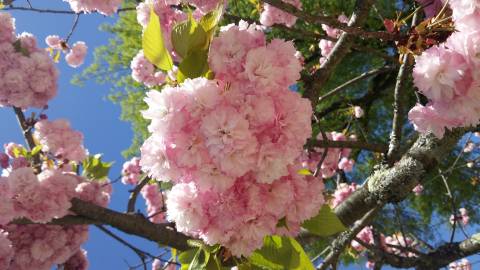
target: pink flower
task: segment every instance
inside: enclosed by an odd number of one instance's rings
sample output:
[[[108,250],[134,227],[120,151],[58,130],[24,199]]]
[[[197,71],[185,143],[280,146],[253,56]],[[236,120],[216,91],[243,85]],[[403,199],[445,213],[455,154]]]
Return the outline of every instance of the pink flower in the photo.
[[[23,33],[16,38],[12,36],[11,41],[0,43],[0,106],[15,106],[24,109],[31,107],[35,107],[42,108],[47,105],[48,101],[56,95],[57,89],[57,81],[58,73],[52,60],[44,49],[38,48],[36,40],[31,34]],[[10,22],[11,26],[5,25],[7,20],[11,20],[10,16],[4,17],[3,12],[0,21],[8,32],[13,30],[13,21]],[[15,39],[19,42],[21,49],[14,47],[13,43]],[[2,33],[0,33],[0,40],[2,37]]]
[[[86,158],[87,152],[83,145],[83,134],[70,128],[70,123],[66,120],[60,119],[55,121],[41,120],[35,124],[35,128],[34,137],[40,142],[43,151],[52,153],[55,157],[72,161],[76,161],[79,162]]]
[[[123,164],[122,173],[122,183],[125,184],[129,184],[134,185],[138,183],[140,179],[141,173],[140,159],[137,157],[135,157],[128,161],[127,161]]]
[[[210,68],[215,72],[215,77],[229,82],[235,81],[240,78],[240,74],[244,71],[244,67],[247,53],[253,49],[265,45],[265,37],[262,31],[257,30],[255,25],[249,25],[241,21],[239,26],[233,25],[233,24],[222,27],[218,37],[213,38],[210,48],[208,60]]]
[[[80,249],[71,257],[64,263],[64,267],[65,269],[74,270],[87,270],[89,265],[87,257],[87,251],[83,249]]]
[[[11,43],[14,41],[15,37],[15,19],[9,14],[11,13],[3,12],[1,13],[0,14],[0,43],[6,42],[7,43]]]
[[[332,202],[332,207],[336,207],[337,206],[347,199],[352,193],[358,189],[357,184],[353,183],[349,185],[345,183],[340,183],[337,187],[337,188],[333,194],[334,198]]]
[[[11,261],[14,255],[14,251],[13,248],[12,243],[8,238],[8,233],[2,229],[0,231],[0,269],[10,269],[9,267],[11,263]]]
[[[50,48],[59,50],[63,49],[61,43],[62,43],[62,39],[57,35],[50,35],[46,37],[45,41],[46,43]]]
[[[360,118],[364,116],[364,112],[362,108],[359,106],[354,106],[354,115],[356,118]]]
[[[367,244],[369,244],[373,245],[374,243],[372,228],[371,226],[368,226],[364,228],[357,234],[356,238],[360,239],[361,240]],[[354,240],[351,243],[352,248],[359,252],[365,250],[365,247],[361,244]]]
[[[130,66],[132,70],[132,78],[136,81],[144,84],[148,87],[152,87],[163,84],[166,78],[166,74],[160,71],[155,71],[154,65],[149,62],[145,57],[142,50],[133,58]]]
[[[36,270],[50,270],[53,265],[63,264],[70,258],[77,253],[80,247],[88,238],[88,226],[62,226],[40,225],[9,225],[4,228],[8,233],[8,239],[13,243],[14,255],[9,269],[26,270],[31,269],[34,264]]]
[[[419,184],[417,185],[416,185],[412,191],[413,191],[416,196],[420,196],[423,192],[424,188],[423,185]]]
[[[460,121],[456,119],[448,119],[438,112],[437,108],[436,108],[431,105],[423,106],[419,104],[412,108],[408,114],[408,118],[413,124],[416,131],[423,133],[431,132],[439,138],[443,137],[446,127],[449,128],[453,127],[459,124]]]
[[[109,16],[115,14],[122,2],[121,0],[104,0],[100,1],[94,0],[62,0],[65,2],[69,2],[71,9],[77,13],[85,12],[88,13],[94,12],[98,12],[104,15],[108,15]]]
[[[465,94],[469,87],[469,85],[464,85],[465,80],[471,80],[471,72],[465,58],[460,54],[454,51],[449,50],[443,47],[434,46],[427,50],[420,56],[417,57],[415,67],[413,71],[414,81],[415,84],[423,94],[433,101],[447,101],[452,99],[457,95]]]
[[[141,190],[141,194],[146,201],[147,209],[147,214],[149,218],[150,216],[150,221],[156,223],[160,223],[165,222],[164,195],[162,191],[160,191],[158,184],[148,184]]]
[[[352,171],[355,161],[352,159],[350,159],[343,157],[338,164],[338,168],[345,171],[345,172],[349,172]]]
[[[85,42],[80,41],[75,43],[74,44],[70,51],[65,57],[66,62],[72,67],[76,68],[83,64],[84,62],[85,57],[87,53],[87,47],[85,43]]]
[[[290,14],[280,10],[268,4],[264,4],[263,11],[260,16],[260,20],[261,24],[267,26],[271,26],[275,24],[283,24],[291,28],[295,23],[297,18]],[[290,4],[294,6],[300,10],[302,6],[300,0],[283,0],[283,2]]]

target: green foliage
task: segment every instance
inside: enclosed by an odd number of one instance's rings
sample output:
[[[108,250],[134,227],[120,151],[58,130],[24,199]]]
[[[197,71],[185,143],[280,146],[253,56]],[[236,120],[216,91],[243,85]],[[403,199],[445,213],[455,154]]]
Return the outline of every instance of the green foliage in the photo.
[[[326,203],[320,210],[318,215],[306,221],[301,226],[306,229],[311,233],[315,234],[319,236],[330,236],[343,231],[347,229],[346,228],[337,217],[329,206]]]
[[[88,156],[82,163],[83,172],[82,173],[83,176],[89,179],[100,181],[106,179],[113,163],[114,162],[104,162],[101,160],[102,156],[101,154],[97,154],[93,156]]]
[[[144,32],[142,40],[143,49],[145,57],[153,64],[158,68],[164,71],[168,71],[172,69],[173,65],[172,59],[164,43],[162,31],[159,19],[152,6],[151,10],[149,22]]]
[[[173,28],[171,36],[172,44],[176,52],[183,58],[187,57],[189,55],[194,52],[203,51],[208,50],[207,34],[202,25],[201,25],[195,20],[191,14],[190,14],[187,20],[183,22],[176,24]]]
[[[192,240],[188,242],[194,248],[183,252],[178,256],[178,260],[181,265],[180,270],[226,270],[231,268],[229,267],[223,266],[219,252],[220,250],[220,245],[210,246],[206,245],[199,241]]]
[[[264,240],[264,244],[262,248],[254,252],[248,259],[249,264],[259,269],[270,270],[312,270],[315,268],[301,246],[294,238],[277,236],[267,236]]]

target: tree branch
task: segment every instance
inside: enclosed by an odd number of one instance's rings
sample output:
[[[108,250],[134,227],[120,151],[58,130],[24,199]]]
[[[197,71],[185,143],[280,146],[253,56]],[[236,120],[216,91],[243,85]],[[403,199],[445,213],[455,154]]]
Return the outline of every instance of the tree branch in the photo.
[[[391,33],[384,31],[372,32],[364,30],[357,25],[345,24],[338,21],[337,18],[329,16],[319,16],[321,15],[314,16],[307,13],[303,11],[298,9],[294,6],[281,0],[262,0],[262,2],[266,3],[272,6],[297,17],[306,22],[313,24],[325,24],[335,28],[343,31],[347,33],[365,38],[372,38],[384,40],[388,41],[399,40],[405,37],[398,34]]]
[[[135,187],[131,192],[128,202],[127,207],[127,213],[134,213],[135,211],[135,206],[138,195],[142,189],[142,188],[146,186],[151,179],[147,176],[146,176],[142,178],[142,179]]]
[[[84,12],[77,13],[72,10],[62,10],[48,9],[44,9],[29,7],[15,6],[11,5],[9,6],[4,8],[3,10],[10,10],[27,11],[40,13],[61,14],[65,14],[69,15],[74,14],[88,14]],[[132,11],[136,10],[136,7],[128,7],[126,8],[121,8],[117,10],[117,14],[123,12],[128,11]],[[91,13],[95,13],[97,12],[93,12]]]
[[[404,110],[405,102],[407,96],[405,84],[408,77],[411,73],[413,63],[411,54],[404,54],[402,57],[402,63],[398,73],[394,94],[394,98],[393,111],[394,114],[392,122],[392,128],[390,136],[390,140],[389,149],[387,154],[387,158],[391,165],[395,161],[398,156],[397,154],[400,147],[400,143],[402,135],[402,130],[405,118],[405,114]],[[419,17],[417,11],[413,16],[411,25],[412,29],[417,23]]]
[[[325,94],[322,96],[318,98],[320,102],[337,93],[344,90],[353,84],[360,81],[371,77],[377,75],[385,73],[391,71],[395,69],[395,67],[389,66],[385,66],[385,67],[374,69],[364,73],[352,79],[333,89],[329,91]]]
[[[375,152],[381,153],[385,153],[388,149],[387,145],[381,144],[370,143],[363,141],[342,141],[322,140],[312,140],[307,143],[309,148],[314,147],[327,148],[341,148],[360,149]]]
[[[351,48],[355,37],[349,33],[343,32],[334,47],[326,59],[319,68],[305,83],[305,96],[311,100],[313,109],[315,109],[318,102],[318,98],[320,94],[320,90],[330,77],[336,67],[347,54]],[[373,1],[374,0],[357,0],[355,9],[348,24],[349,27],[357,27],[362,25],[368,16],[369,9]],[[283,3],[282,1],[276,0],[268,0],[268,3],[273,2],[278,2]]]
[[[350,225],[380,203],[382,204],[399,202],[405,199],[416,185],[422,181],[426,173],[436,165],[439,159],[445,156],[447,152],[451,151],[461,137],[468,129],[459,128],[447,133],[443,139],[439,140],[431,134],[421,135],[414,144],[400,160],[393,167],[381,166],[367,179],[365,184],[342,203],[335,208],[335,213],[345,225]]]
[[[141,215],[135,214],[124,214],[75,198],[71,200],[72,205],[71,210],[77,214],[83,217],[100,222],[105,225],[109,225],[128,234],[139,236],[162,245],[168,246],[182,251],[188,249],[189,247],[187,243],[188,237],[178,232],[173,228],[165,224],[157,224],[149,221]]]

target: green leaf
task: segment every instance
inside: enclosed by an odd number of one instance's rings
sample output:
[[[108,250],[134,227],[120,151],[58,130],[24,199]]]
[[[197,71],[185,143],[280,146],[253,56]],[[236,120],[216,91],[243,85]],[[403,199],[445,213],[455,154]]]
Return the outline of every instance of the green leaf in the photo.
[[[203,28],[195,20],[190,13],[188,20],[177,24],[173,28],[171,34],[172,44],[175,50],[182,58],[186,58],[192,52],[200,50],[205,51],[208,47],[208,43],[207,34]]]
[[[213,34],[215,29],[220,21],[222,17],[223,11],[223,5],[221,2],[216,8],[203,16],[200,21],[200,24],[204,30],[208,35],[210,38]]]
[[[322,236],[329,236],[343,231],[347,229],[338,218],[331,209],[328,205],[324,205],[316,216],[306,221],[301,226],[306,229],[310,232],[317,235]]]
[[[314,267],[310,260],[301,246],[294,238],[277,236],[267,236],[264,240],[264,244],[262,248],[256,251],[249,257],[249,261],[252,265],[264,270],[314,270]]]
[[[192,249],[185,251],[180,253],[180,254],[178,257],[178,262],[183,265],[184,264],[190,264],[193,260],[197,251],[197,249]]]
[[[182,82],[187,78],[194,78],[201,77],[207,74],[209,70],[207,58],[208,56],[206,51],[195,51],[182,60],[183,61],[179,64],[177,76],[177,81]]]
[[[31,156],[35,156],[36,155],[42,150],[42,146],[40,145],[38,145],[34,147],[31,151]]]
[[[152,6],[150,14],[150,20],[143,34],[142,42],[144,54],[147,59],[158,68],[162,70],[167,71],[171,70],[173,66],[173,62],[171,57],[168,51],[165,46],[163,38],[162,31],[160,23],[159,18],[154,11]]]
[[[113,162],[103,162],[101,159],[101,154],[96,154],[98,155],[90,156],[87,158],[82,162],[83,170],[82,175],[90,179],[99,180],[103,180],[108,177],[108,174],[113,164]]]
[[[304,168],[299,170],[296,172],[300,175],[309,176],[309,175],[313,175],[311,171],[308,169]]]

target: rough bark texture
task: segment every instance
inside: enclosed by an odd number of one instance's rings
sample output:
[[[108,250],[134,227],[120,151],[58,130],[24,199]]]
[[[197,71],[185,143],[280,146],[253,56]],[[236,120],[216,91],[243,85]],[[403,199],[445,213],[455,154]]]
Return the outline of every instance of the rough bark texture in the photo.
[[[391,167],[384,165],[380,165],[367,180],[366,184],[354,193],[346,200],[335,209],[335,213],[345,225],[351,225],[372,209],[377,205],[383,205],[387,203],[399,202],[405,199],[406,197],[417,184],[421,182],[427,171],[437,163],[438,159],[444,156],[453,149],[457,142],[466,131],[462,129],[458,129],[452,132],[448,132],[442,140],[437,139],[432,135],[423,135],[418,138],[414,144],[400,160]]]

